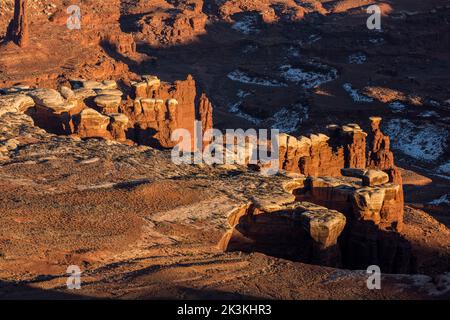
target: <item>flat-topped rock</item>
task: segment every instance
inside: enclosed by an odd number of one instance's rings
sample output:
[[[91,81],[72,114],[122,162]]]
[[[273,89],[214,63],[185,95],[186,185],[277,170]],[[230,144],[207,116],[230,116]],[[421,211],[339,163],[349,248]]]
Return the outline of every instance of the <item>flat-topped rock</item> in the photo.
[[[34,106],[35,104],[34,100],[30,97],[24,94],[9,94],[7,95],[0,95],[0,115],[10,112],[23,112],[27,109]]]
[[[121,102],[122,101],[121,96],[115,95],[99,95],[94,98],[94,102],[102,113],[108,114],[111,113],[116,113],[118,112],[118,108]]]
[[[95,90],[98,95],[109,95],[122,97],[123,96],[123,92],[117,89],[99,89]]]
[[[66,99],[73,98],[75,97],[75,95],[74,91],[70,88],[66,86],[61,86],[59,89],[60,94]]]
[[[359,178],[363,181],[362,182],[363,186],[377,186],[382,185],[389,182],[389,177],[387,173],[381,170],[373,169],[369,169],[347,168],[342,168],[341,172],[343,176]]]
[[[389,178],[388,174],[381,170],[371,169],[367,169],[364,173],[362,177],[362,181],[364,186],[376,186],[384,184],[389,182]]]
[[[74,98],[81,100],[83,100],[90,97],[94,97],[98,95],[97,94],[93,89],[82,88],[77,89],[73,90],[74,94]]]
[[[65,100],[61,94],[56,90],[52,89],[35,89],[28,92],[27,91],[27,95],[31,97],[37,105],[43,106],[44,107],[53,108],[58,107],[65,104]]]
[[[344,229],[346,222],[346,217],[340,212],[321,207],[321,208],[310,209],[299,214],[304,229],[308,232],[312,239],[323,249],[331,247],[337,244],[337,239]]]
[[[349,177],[353,177],[362,179],[363,176],[366,171],[365,169],[353,168],[342,168],[341,170],[341,174],[344,176]]]
[[[84,108],[80,113],[75,119],[76,127],[75,133],[79,135],[80,137],[85,138],[95,137],[109,139],[111,138],[111,134],[108,130],[108,126],[110,122],[110,117],[103,115],[95,110],[91,108]]]
[[[119,122],[127,124],[129,122],[129,118],[124,114],[122,113],[112,113],[107,115],[110,117],[112,122]]]

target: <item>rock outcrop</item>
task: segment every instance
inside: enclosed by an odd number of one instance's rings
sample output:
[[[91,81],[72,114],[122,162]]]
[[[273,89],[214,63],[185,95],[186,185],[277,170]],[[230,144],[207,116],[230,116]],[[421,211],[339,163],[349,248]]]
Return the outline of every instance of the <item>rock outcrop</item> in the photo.
[[[93,137],[117,140],[121,142],[142,144],[155,147],[170,148],[176,145],[179,141],[172,141],[171,136],[176,129],[184,129],[188,131],[191,138],[183,147],[195,152],[195,122],[198,117],[202,125],[202,134],[212,127],[212,119],[213,107],[206,95],[197,96],[196,85],[194,79],[189,75],[186,80],[169,83],[161,82],[156,76],[143,76],[142,80],[132,84],[133,99],[122,92],[114,80],[95,81],[91,80],[74,79],[70,81],[71,87],[61,86],[59,91],[52,89],[33,89],[22,87],[15,87],[2,89],[1,93],[5,93],[0,102],[5,105],[1,112],[27,112],[34,120],[37,125],[52,133],[69,135],[74,134],[84,138],[89,138]],[[206,147],[208,142],[203,142]]]
[[[280,169],[288,171],[297,172],[309,176],[341,176],[341,168],[365,168],[366,158],[366,134],[360,129],[358,125],[350,124],[342,127],[335,125],[328,126],[329,136],[322,134],[313,134],[308,137],[302,136],[298,138],[284,134],[280,135],[279,145],[280,151]]]
[[[24,112],[35,105],[34,100],[30,97],[24,94],[20,93],[10,93],[12,94],[1,95],[0,102],[0,116],[6,113],[11,112],[15,112],[20,113]]]
[[[389,136],[383,134],[380,128],[381,118],[379,117],[371,117],[371,132],[369,135],[369,147],[367,163],[367,168],[373,168],[380,169],[387,173],[391,182],[400,186],[400,191],[395,195],[397,204],[398,203],[402,205],[397,207],[397,212],[393,211],[392,214],[396,216],[395,220],[397,221],[396,229],[401,230],[403,226],[404,197],[403,190],[403,183],[400,171],[395,165],[393,153],[390,149],[390,140]]]
[[[299,261],[337,267],[341,265],[341,259],[338,239],[344,229],[346,222],[345,216],[340,212],[307,202],[289,202],[288,198],[281,197],[281,201],[260,202],[256,201],[237,209],[230,214],[229,221],[233,229],[223,246],[227,250],[258,251]]]
[[[133,106],[124,111],[128,116],[133,127],[135,139],[138,143],[154,146],[160,146],[164,148],[172,148],[177,142],[171,140],[171,136],[174,130],[181,128],[186,129],[191,135],[191,141],[190,146],[193,151],[194,145],[194,129],[197,110],[196,101],[196,85],[194,79],[189,75],[186,80],[176,82],[172,84],[161,82],[157,77],[149,76],[144,76],[144,80],[133,84],[135,98]]]
[[[27,12],[27,0],[15,0],[14,15],[13,19],[9,27],[9,33],[8,38],[14,42],[21,47],[26,47],[29,43],[29,28]]]
[[[204,5],[204,0],[191,0],[187,1],[180,1],[170,2],[171,5],[165,8],[158,6],[143,16],[138,23],[141,38],[153,44],[167,44],[182,43],[193,40],[198,35],[205,33],[205,28],[208,17],[202,10]]]
[[[369,146],[367,163],[367,167],[371,167],[378,168],[383,170],[390,169],[394,166],[394,158],[393,154],[390,149],[390,140],[389,136],[384,135],[380,129],[381,117],[370,117],[371,125],[371,131],[369,135]]]
[[[211,103],[205,94],[203,93],[200,98],[199,105],[199,109],[200,119],[202,126],[202,137],[205,137],[205,132],[206,134],[207,130],[213,129],[213,108]],[[211,141],[207,141],[203,140],[202,148],[204,149]]]
[[[95,110],[90,108],[86,108],[75,117],[75,131],[80,137],[87,138],[98,138],[111,139],[111,133],[107,130],[110,122],[110,118],[106,116],[101,114]]]
[[[124,142],[128,140],[127,139],[126,132],[129,120],[127,116],[125,114],[119,113],[111,113],[113,114],[109,114],[110,120],[110,124],[108,128],[108,131],[110,131],[113,139],[120,142]]]
[[[387,174],[380,170],[343,169],[343,174],[351,178],[327,177],[309,177],[302,179],[298,179],[297,183],[289,188],[297,197],[298,201],[309,201],[343,213],[347,219],[346,231],[341,243],[343,249],[344,265],[350,268],[365,268],[369,265],[374,264],[378,265],[386,272],[400,273],[413,271],[414,267],[411,250],[408,242],[402,238],[398,232],[403,224],[403,201],[401,185],[389,182]]]

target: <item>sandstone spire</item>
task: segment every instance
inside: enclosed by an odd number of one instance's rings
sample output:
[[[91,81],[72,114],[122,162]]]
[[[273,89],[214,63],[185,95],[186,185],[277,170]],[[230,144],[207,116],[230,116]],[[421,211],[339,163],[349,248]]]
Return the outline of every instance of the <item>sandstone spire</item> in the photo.
[[[370,117],[371,125],[371,132],[369,135],[369,149],[367,162],[367,166],[383,170],[392,168],[394,165],[394,159],[392,151],[390,149],[390,137],[383,134],[380,128],[380,123],[382,119],[379,117]]]
[[[13,21],[11,23],[10,30],[9,39],[15,42],[18,46],[22,47],[26,47],[28,45],[29,41],[28,19],[27,14],[27,0],[15,0],[15,4],[14,15]]]
[[[212,114],[213,112],[213,108],[211,103],[207,97],[205,93],[203,93],[200,98],[199,105],[199,112],[202,125],[202,136],[204,136],[206,131],[213,128],[213,118]],[[208,145],[209,145],[211,141],[203,141],[203,149]]]

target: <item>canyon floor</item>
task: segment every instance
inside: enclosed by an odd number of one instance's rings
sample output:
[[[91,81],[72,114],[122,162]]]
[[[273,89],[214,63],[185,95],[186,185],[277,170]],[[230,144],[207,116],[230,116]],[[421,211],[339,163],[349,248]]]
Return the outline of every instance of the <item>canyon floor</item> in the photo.
[[[383,274],[381,290],[368,290],[366,270],[340,269],[293,261],[265,252],[224,251],[220,244],[230,227],[228,216],[233,209],[255,199],[276,202],[287,195],[282,186],[291,177],[284,173],[268,177],[243,167],[232,168],[201,165],[174,165],[169,151],[99,139],[86,139],[52,134],[39,127],[25,114],[0,112],[1,147],[13,139],[15,144],[0,159],[0,299],[84,299],[107,298],[134,299],[450,299],[450,155],[448,147],[450,140],[450,77],[448,18],[450,10],[447,1],[283,1],[118,1],[80,1],[82,16],[81,30],[69,30],[66,25],[68,1],[35,0],[30,15],[30,45],[25,49],[10,43],[0,43],[0,87],[25,86],[55,88],[68,84],[71,79],[116,80],[121,90],[128,93],[132,81],[144,74],[156,75],[163,81],[175,81],[193,75],[199,90],[206,93],[214,106],[214,128],[276,128],[293,135],[318,132],[331,123],[357,123],[367,129],[369,115],[383,117],[383,131],[390,135],[396,163],[401,168],[405,195],[405,227],[401,234],[410,243],[418,261],[417,274]],[[382,9],[382,30],[367,30],[365,8],[370,4],[379,4]],[[77,264],[82,269],[81,290],[66,289],[67,267]],[[0,1],[0,37],[4,36],[12,14],[12,1]]]

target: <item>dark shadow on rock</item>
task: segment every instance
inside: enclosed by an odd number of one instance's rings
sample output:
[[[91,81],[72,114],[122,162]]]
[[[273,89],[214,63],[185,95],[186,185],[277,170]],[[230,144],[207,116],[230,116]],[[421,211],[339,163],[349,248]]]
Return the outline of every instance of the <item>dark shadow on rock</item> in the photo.
[[[75,290],[63,289],[59,290],[45,289],[37,288],[30,285],[21,283],[4,281],[2,280],[0,283],[0,300],[79,300],[94,299],[94,298],[81,295],[79,290],[73,289]]]

